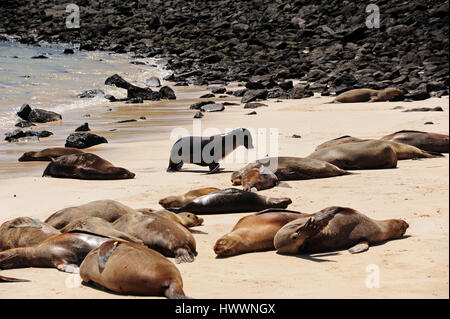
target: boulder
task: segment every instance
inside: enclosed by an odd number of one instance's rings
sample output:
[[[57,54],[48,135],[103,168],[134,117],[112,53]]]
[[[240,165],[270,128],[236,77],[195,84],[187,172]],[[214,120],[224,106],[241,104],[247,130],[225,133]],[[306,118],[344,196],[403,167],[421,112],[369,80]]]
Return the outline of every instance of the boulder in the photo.
[[[95,134],[89,133],[73,133],[68,136],[66,140],[65,147],[71,147],[81,149],[87,148],[96,145],[104,143],[108,143],[108,141],[103,137]]]

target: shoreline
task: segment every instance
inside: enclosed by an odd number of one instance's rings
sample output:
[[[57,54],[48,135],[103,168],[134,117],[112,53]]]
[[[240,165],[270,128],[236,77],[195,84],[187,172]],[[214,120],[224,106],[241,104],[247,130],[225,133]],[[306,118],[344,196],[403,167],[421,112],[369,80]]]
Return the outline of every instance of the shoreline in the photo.
[[[448,254],[449,204],[448,200],[449,180],[449,155],[442,158],[399,161],[397,169],[356,171],[352,175],[321,179],[288,182],[289,187],[277,187],[260,192],[266,196],[291,198],[293,202],[288,208],[311,213],[329,206],[337,205],[351,207],[372,218],[385,219],[405,217],[410,225],[405,238],[370,247],[368,252],[352,256],[346,251],[300,256],[281,256],[272,251],[245,254],[217,260],[212,247],[217,239],[230,231],[237,221],[248,213],[204,216],[204,225],[196,228],[208,234],[194,234],[199,254],[193,263],[176,265],[182,274],[185,293],[194,298],[394,298],[448,298],[449,274]],[[0,199],[4,208],[0,217],[0,223],[17,216],[30,216],[43,220],[58,209],[100,199],[113,199],[135,208],[147,207],[159,209],[158,200],[171,194],[182,194],[191,189],[202,187],[231,188],[230,173],[246,164],[225,162],[222,166],[226,169],[218,174],[205,175],[206,169],[192,165],[185,165],[186,172],[166,173],[169,152],[173,143],[164,132],[156,140],[120,142],[99,145],[89,149],[118,166],[124,167],[136,173],[136,179],[116,181],[89,181],[49,178],[42,178],[38,175],[7,178],[0,181]],[[273,100],[263,101],[269,106],[255,109],[257,115],[244,115],[250,111],[241,105],[228,107],[223,112],[207,113],[201,121],[203,129],[216,128],[222,131],[228,128],[243,127],[268,129],[279,128],[279,156],[307,156],[320,143],[346,134],[362,138],[378,138],[402,129],[413,129],[448,134],[449,105],[447,97],[414,102],[391,102],[336,104],[325,104],[331,97],[312,97],[299,100],[287,100],[277,103]],[[142,298],[112,294],[86,286],[68,285],[68,281],[77,280],[75,276],[52,269],[25,268],[1,271],[2,275],[28,279],[33,282],[0,286],[0,297],[17,298]],[[367,265],[379,265],[381,273],[380,288],[366,288]],[[442,106],[445,112],[407,113],[392,108],[401,105],[406,109],[421,106]],[[180,125],[192,132],[192,125],[189,121]],[[194,115],[195,111],[189,109],[189,101],[184,108]],[[427,121],[433,121],[434,125],[423,125]],[[296,133],[302,138],[291,138]]]

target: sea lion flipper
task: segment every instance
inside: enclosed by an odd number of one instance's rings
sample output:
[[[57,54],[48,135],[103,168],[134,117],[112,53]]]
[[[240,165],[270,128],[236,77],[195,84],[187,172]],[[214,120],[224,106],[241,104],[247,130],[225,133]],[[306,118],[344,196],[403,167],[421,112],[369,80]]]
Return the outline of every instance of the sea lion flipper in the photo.
[[[330,207],[320,211],[310,218],[296,230],[297,233],[301,233],[306,234],[311,236],[319,232],[328,225],[329,221],[333,218],[336,213],[342,209],[339,207]]]
[[[176,284],[172,283],[166,290],[165,292],[165,296],[169,299],[192,299],[184,294],[183,290]]]
[[[15,278],[2,276],[0,274],[0,282],[32,282],[29,280],[23,279],[19,279]]]
[[[195,259],[195,257],[193,253],[184,248],[178,248],[175,252],[175,261],[178,265],[178,263],[193,262]]]
[[[357,244],[349,249],[348,250],[351,254],[355,254],[364,252],[368,250],[369,248],[369,243],[366,241],[364,241]]]
[[[116,249],[120,242],[118,241],[108,241],[98,248],[98,262],[99,272],[102,273],[109,258],[113,251]]]
[[[62,263],[58,265],[57,264],[56,268],[61,271],[64,272],[77,274],[80,272],[79,267],[78,265],[74,264],[68,264]]]

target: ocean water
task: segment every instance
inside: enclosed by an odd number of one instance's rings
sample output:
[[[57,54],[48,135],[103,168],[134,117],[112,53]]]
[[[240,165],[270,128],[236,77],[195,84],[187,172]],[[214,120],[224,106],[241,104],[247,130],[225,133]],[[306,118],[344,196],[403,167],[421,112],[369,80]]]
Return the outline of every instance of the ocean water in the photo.
[[[196,101],[203,89],[196,87],[173,87],[177,96],[177,100],[153,101],[146,101],[142,104],[111,103],[102,96],[80,99],[75,96],[87,90],[99,89],[118,98],[126,97],[126,90],[110,86],[104,84],[106,78],[116,73],[137,86],[145,87],[145,81],[153,75],[161,79],[171,72],[165,68],[165,60],[149,58],[136,58],[130,55],[94,51],[90,52],[74,50],[75,54],[66,55],[62,52],[69,46],[43,44],[39,47],[25,45],[15,42],[0,42],[0,177],[28,176],[33,169],[32,175],[40,177],[43,163],[18,162],[17,160],[24,152],[40,150],[49,147],[63,147],[67,136],[83,123],[88,122],[92,132],[105,137],[109,143],[149,140],[163,133],[168,136],[174,126],[192,126],[193,111],[189,109],[189,105]],[[33,108],[41,108],[62,114],[62,122],[45,123],[22,130],[48,130],[54,133],[53,136],[35,141],[11,143],[4,141],[4,133],[18,129],[14,125],[19,119],[16,113],[25,102]],[[117,123],[117,121],[138,118],[137,122]],[[48,59],[31,59],[38,55],[47,55]],[[161,80],[162,85],[171,85]],[[131,64],[136,61],[144,64]]]

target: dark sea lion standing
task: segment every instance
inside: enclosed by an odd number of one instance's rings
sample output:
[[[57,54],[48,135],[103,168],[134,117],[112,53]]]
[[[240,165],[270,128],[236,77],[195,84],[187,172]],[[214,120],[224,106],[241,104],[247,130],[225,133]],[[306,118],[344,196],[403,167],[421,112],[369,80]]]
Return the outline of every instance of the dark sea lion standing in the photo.
[[[82,150],[74,148],[57,147],[51,148],[44,149],[40,151],[34,151],[26,152],[17,160],[21,162],[24,161],[52,161],[52,159],[56,159],[61,156],[65,155],[78,154],[84,153]]]
[[[206,137],[198,136],[190,136],[181,138],[174,143],[171,150],[169,164],[167,171],[169,172],[180,171],[184,163],[190,163],[202,166],[208,166],[210,170],[209,173],[217,172],[220,166],[219,162],[238,147],[243,146],[248,149],[253,149],[253,143],[251,134],[249,130],[244,128],[239,129],[236,129],[228,133]]]
[[[123,216],[113,223],[113,227],[118,230],[140,239],[150,248],[157,250],[165,256],[170,257],[175,257],[176,263],[187,262],[193,262],[197,254],[196,249],[196,243],[194,238],[190,232],[183,226],[163,216],[153,213],[147,213],[135,212]]]
[[[199,197],[189,202],[183,207],[171,210],[177,213],[184,212],[189,212],[197,214],[216,214],[227,213],[254,212],[272,208],[285,208],[293,202],[288,198],[273,198],[267,197],[251,192],[241,190],[234,188],[229,188],[214,192],[204,196]]]
[[[374,102],[387,101],[393,98],[398,96],[402,96],[406,94],[406,91],[402,89],[392,88],[387,88],[383,90],[376,90],[365,88],[361,88],[359,89],[355,89],[347,91],[338,95],[331,103],[346,103],[369,102]]]
[[[50,237],[61,233],[60,231],[51,226],[36,219],[28,217],[19,217],[3,223],[0,227],[0,251],[15,248],[31,246],[38,244]]]
[[[271,250],[275,250],[273,240],[277,232],[286,224],[298,218],[309,215],[293,211],[273,209],[268,210],[244,217],[239,220],[230,233],[226,234],[216,241],[214,248],[215,253],[220,257],[231,256],[251,252]]]
[[[449,153],[449,135],[434,133],[425,132],[410,130],[402,130],[386,136],[385,136],[380,139],[400,143],[402,143],[414,146],[425,151],[431,152],[444,153]]]
[[[183,206],[189,201],[198,197],[206,195],[212,192],[214,192],[220,190],[219,188],[209,187],[208,188],[204,188],[196,189],[190,191],[182,195],[174,196],[176,195],[166,197],[160,200],[159,204],[166,209],[174,208],[178,208]]]
[[[91,153],[84,153],[80,154],[63,155],[52,161],[46,168],[43,174],[43,177],[48,176],[62,178],[68,178],[92,180],[104,180],[127,179],[131,179],[135,177],[135,174],[124,168],[116,167],[111,163],[96,155]]]
[[[332,164],[342,169],[350,169],[354,170],[363,169],[376,169],[395,168],[397,165],[397,154],[393,147],[387,143],[377,140],[370,140],[361,142],[342,144],[318,150],[309,155],[308,158],[321,160]]]
[[[282,156],[284,157],[270,157],[261,159],[247,165],[241,169],[232,173],[231,177],[231,181],[234,186],[241,185],[242,183],[242,174],[245,172],[254,168],[258,168],[264,166],[268,168],[275,174],[279,181],[298,180],[302,180],[318,178],[324,178],[350,174],[338,167],[327,162],[309,158],[291,157]]]
[[[180,299],[187,298],[183,290],[183,284],[181,274],[174,264],[158,252],[143,246],[121,241],[107,241],[99,247],[91,251],[85,258],[80,267],[80,275],[84,282],[105,288],[118,293],[133,295],[158,296],[165,296],[170,299]]]
[[[98,217],[87,216],[73,221],[60,230],[63,233],[67,233],[67,232],[83,230],[107,236],[113,239],[127,241],[139,244],[143,244],[143,241],[133,236],[129,235],[114,228],[110,223],[103,219]]]
[[[75,273],[79,271],[78,267],[88,253],[110,239],[104,236],[83,232],[74,232],[56,235],[48,238],[39,244],[30,247],[14,248],[0,252],[0,269],[9,269],[29,267],[45,267],[56,268],[61,271]]]
[[[47,223],[57,229],[61,229],[70,223],[78,219],[86,217],[99,217],[109,222],[112,222],[129,213],[135,212],[136,211],[132,208],[113,200],[97,200],[99,201],[94,201],[78,206],[65,208],[56,212],[46,219],[45,223]]]
[[[409,226],[405,221],[399,219],[395,219],[379,221],[370,218],[350,208],[340,207],[329,207],[317,213],[310,217],[301,217],[287,224],[276,233],[274,240],[274,245],[278,253],[288,254],[309,253],[317,253],[350,248],[350,253],[359,253],[367,250],[370,244],[378,243],[392,239],[401,238],[404,234]]]
[[[441,154],[437,153],[432,154],[411,145],[386,140],[385,142],[389,144],[397,154],[397,159],[400,160],[410,159],[425,158],[433,158],[442,156]],[[361,142],[374,141],[373,139],[361,139],[349,136],[344,136],[342,137],[325,142],[317,147],[316,151],[335,146],[344,144]]]

